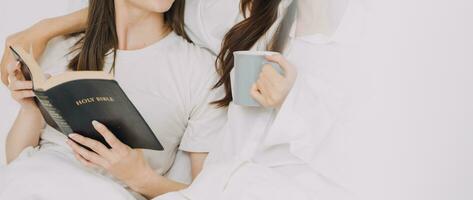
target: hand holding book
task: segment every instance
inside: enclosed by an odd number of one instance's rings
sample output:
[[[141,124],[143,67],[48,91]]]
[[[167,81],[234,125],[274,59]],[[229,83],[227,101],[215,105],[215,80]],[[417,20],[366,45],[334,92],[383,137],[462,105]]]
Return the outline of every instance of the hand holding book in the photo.
[[[10,47],[11,52],[21,65],[19,70],[17,66],[11,70],[12,78],[15,82],[12,86],[18,94],[18,99],[31,106],[39,108],[40,113],[43,117],[47,124],[66,135],[74,132],[86,137],[99,141],[103,144],[107,145],[105,139],[91,126],[90,121],[96,119],[105,122],[114,133],[116,137],[128,145],[134,148],[141,148],[155,150],[164,150],[156,136],[134,105],[111,75],[102,71],[68,71],[50,78],[46,78],[42,69],[31,54],[18,47]],[[35,106],[32,104],[31,99],[34,99]],[[23,101],[25,97],[30,99]],[[20,73],[24,73],[22,77]]]
[[[155,174],[143,155],[143,152],[139,149],[134,149],[123,143],[104,125],[94,120],[92,123],[94,127],[105,139],[107,143],[111,148],[110,149],[100,142],[96,140],[82,136],[78,134],[70,134],[67,143],[73,150],[76,158],[86,167],[99,168],[105,169],[107,172],[120,180],[136,191],[139,191],[139,182],[143,182],[151,174]],[[91,149],[92,151],[88,150],[84,147]]]
[[[19,62],[8,65],[7,69],[8,77],[8,87],[10,91],[12,98],[20,104],[22,109],[27,110],[37,110],[38,108],[36,104],[33,99],[35,95],[32,89],[33,89],[32,81],[25,80],[25,78],[23,77]]]

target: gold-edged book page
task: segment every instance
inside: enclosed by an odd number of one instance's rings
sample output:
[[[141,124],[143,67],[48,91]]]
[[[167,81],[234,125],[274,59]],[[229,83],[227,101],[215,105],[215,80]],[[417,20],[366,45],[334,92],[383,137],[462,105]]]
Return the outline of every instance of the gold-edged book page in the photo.
[[[64,83],[77,80],[92,79],[113,80],[113,75],[106,73],[102,71],[73,71],[65,72],[61,74],[53,76],[47,80],[46,79],[43,72],[41,68],[34,58],[28,53],[23,49],[19,47],[11,46],[14,51],[20,58],[23,63],[26,64],[32,76],[33,86],[34,84],[34,90],[41,91],[45,91],[51,88]]]
[[[50,78],[43,84],[35,87],[35,90],[38,90],[45,91],[49,89],[67,82],[78,80],[94,79],[107,80],[114,80],[113,75],[106,73],[102,71],[68,71],[70,72],[65,72],[58,75],[53,76]]]

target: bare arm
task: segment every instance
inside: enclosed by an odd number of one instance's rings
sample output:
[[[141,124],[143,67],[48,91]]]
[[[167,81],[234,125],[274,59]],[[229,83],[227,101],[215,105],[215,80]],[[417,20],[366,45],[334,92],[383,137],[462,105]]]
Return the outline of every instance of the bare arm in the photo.
[[[44,120],[38,108],[32,98],[34,94],[32,90],[32,85],[31,81],[25,81],[22,75],[18,65],[9,65],[7,70],[8,74],[8,79],[10,80],[9,87],[12,96],[21,106],[19,113],[7,137],[6,146],[6,153],[7,163],[9,163],[15,159],[27,146],[37,146],[39,141],[41,129],[44,127]]]
[[[40,136],[41,130],[44,126],[43,118],[39,110],[30,110],[22,108],[19,113],[7,137],[6,144],[6,155],[7,163],[9,163],[16,159],[21,152],[27,147],[32,146],[34,147],[38,145]]]
[[[85,8],[78,11],[63,16],[52,18],[48,20],[50,24],[48,28],[52,28],[51,33],[53,37],[75,33],[85,30],[87,21],[88,10],[89,9]]]
[[[192,178],[194,180],[202,170],[205,160],[207,157],[208,153],[190,153],[191,162]]]
[[[8,84],[7,65],[15,62],[14,57],[9,52],[8,46],[13,45],[19,46],[25,49],[29,49],[32,48],[34,57],[39,58],[42,54],[49,40],[57,36],[66,35],[84,30],[86,25],[87,17],[87,9],[83,9],[76,12],[63,16],[42,20],[25,30],[12,35],[7,38],[5,46],[5,50],[0,63],[0,71],[2,82],[6,85]]]
[[[0,65],[1,77],[4,84],[8,85],[13,98],[21,104],[21,108],[17,117],[7,137],[6,146],[6,153],[7,163],[13,161],[27,146],[38,146],[41,130],[46,125],[39,110],[33,101],[33,95],[31,82],[24,81],[18,66],[15,66],[15,60],[9,52],[9,45],[15,45],[20,46],[26,49],[32,48],[35,58],[40,57],[49,40],[57,36],[69,34],[83,30],[86,24],[87,10],[85,9],[64,16],[42,20],[26,30],[13,35],[7,38],[5,49]]]

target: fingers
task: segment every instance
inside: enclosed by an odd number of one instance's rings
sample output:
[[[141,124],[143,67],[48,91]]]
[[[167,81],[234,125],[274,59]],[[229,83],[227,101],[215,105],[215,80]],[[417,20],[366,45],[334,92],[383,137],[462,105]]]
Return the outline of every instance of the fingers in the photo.
[[[253,86],[251,90],[253,98],[256,100],[265,107],[270,105],[273,100],[274,93],[278,91],[277,89],[280,84],[285,81],[283,76],[278,73],[271,64],[267,64],[265,65],[264,65],[257,81]]]
[[[15,80],[11,80],[9,87],[11,91],[24,90],[31,90],[33,89],[33,85],[32,81],[20,81],[13,79]]]
[[[101,142],[85,137],[78,134],[69,134],[69,137],[73,139],[76,142],[88,147],[101,156],[107,159],[108,160],[112,159],[113,155],[111,151],[104,145]]]
[[[273,66],[268,64],[263,66],[262,72],[260,74],[259,78],[254,85],[252,89],[252,95],[259,103],[265,107],[277,108],[281,105],[284,99],[287,94],[287,88],[290,88],[290,84],[289,78],[280,75],[273,67]]]
[[[257,81],[256,83],[257,89],[261,92],[259,93],[266,94],[270,94],[272,91],[273,86],[271,82],[265,76],[260,75],[260,77]]]
[[[17,101],[18,101],[22,100],[26,98],[30,98],[36,96],[32,90],[24,90],[20,91],[12,91],[12,94],[11,94],[13,98]]]
[[[10,86],[11,83],[17,81],[18,81],[18,79],[16,75],[12,74],[8,74],[8,84],[6,85]]]
[[[10,83],[14,80],[24,80],[23,74],[21,72],[21,64],[18,62],[14,63],[12,63],[7,66],[7,69],[8,81],[9,79],[8,83]]]
[[[72,149],[76,154],[78,154],[87,161],[96,165],[100,166],[104,168],[108,168],[109,166],[109,164],[107,160],[97,154],[86,149],[80,146],[73,141],[69,139],[66,142]]]
[[[1,77],[4,84],[7,85],[9,84],[8,76],[9,74],[9,70],[17,65],[18,65],[18,63],[9,51],[9,46],[11,45],[7,44],[6,44],[2,58],[0,63],[0,67]],[[6,42],[8,43],[8,41]]]
[[[284,72],[285,77],[289,77],[291,78],[296,76],[296,69],[280,54],[274,54],[276,55],[272,55],[266,56],[266,60],[272,62],[279,64],[284,71],[285,73]]]
[[[89,161],[88,161],[80,155],[78,153],[74,153],[75,158],[81,162],[84,166],[91,168],[99,168],[99,166]]]
[[[251,90],[251,95],[257,102],[266,107],[266,102],[265,97],[261,94],[256,85],[257,84],[253,84]]]
[[[272,62],[279,64],[283,69],[284,70],[286,71],[287,66],[289,66],[290,65],[288,61],[280,54],[273,54],[275,55],[270,55],[266,56],[266,60]]]
[[[126,145],[122,143],[109,131],[107,127],[97,121],[93,121],[92,123],[94,127],[105,139],[112,149],[108,149],[105,145],[95,140],[76,134],[70,134],[69,136],[72,140],[68,139],[67,144],[72,148],[74,152],[78,154],[77,159],[87,166],[90,166],[90,164],[94,164],[99,166],[105,169],[109,169],[115,161],[120,159],[120,156],[127,155],[131,149],[131,148]],[[90,151],[78,145],[78,143],[91,149],[96,152]]]
[[[277,71],[276,70],[272,65],[268,64],[264,65],[260,74],[260,78],[264,78],[268,81],[273,85],[284,80],[284,76],[283,76]]]
[[[14,74],[16,74],[16,71],[20,69],[20,63],[18,62],[14,62],[16,63],[11,63],[7,65],[7,72],[9,75]]]
[[[256,99],[260,101],[257,101],[265,107],[272,107],[277,103],[277,99],[276,97],[278,92],[276,89],[276,87],[274,87],[268,84],[267,81],[263,80],[258,80],[255,86],[262,98],[260,98]]]
[[[12,74],[8,77],[10,82],[8,86],[8,87],[11,92],[12,97],[17,101],[19,101],[26,98],[30,98],[35,96],[34,92],[32,90],[33,86],[31,81],[19,81],[16,76],[15,76]]]
[[[109,145],[114,149],[121,151],[127,150],[129,147],[124,144],[116,138],[114,134],[104,125],[99,122],[94,120],[92,123],[94,127],[104,138]]]
[[[268,76],[269,77],[274,77],[283,78],[283,76],[279,73],[276,70],[271,64],[265,64],[262,69],[262,73]]]

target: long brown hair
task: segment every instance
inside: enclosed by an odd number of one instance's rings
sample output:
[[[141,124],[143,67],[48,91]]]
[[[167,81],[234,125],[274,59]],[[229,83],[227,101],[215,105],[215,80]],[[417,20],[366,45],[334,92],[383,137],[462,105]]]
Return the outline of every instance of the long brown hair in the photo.
[[[77,71],[100,71],[103,69],[105,62],[105,58],[109,53],[113,53],[113,60],[112,69],[114,68],[115,64],[116,51],[118,47],[118,38],[115,19],[115,5],[114,0],[89,0],[89,5],[87,25],[84,34],[75,45],[70,53],[79,52],[70,62],[68,66],[69,69]],[[181,36],[190,41],[184,29],[184,20],[185,0],[175,0],[170,10],[165,13],[165,22],[176,34]]]
[[[245,19],[231,28],[229,32],[226,34],[222,43],[221,50],[217,57],[216,64],[218,73],[221,76],[218,82],[214,85],[214,89],[223,86],[225,90],[225,95],[222,99],[212,102],[220,107],[228,106],[232,100],[230,73],[234,66],[234,59],[233,52],[245,50],[249,50],[256,44],[258,40],[266,34],[278,18],[279,6],[282,0],[241,0],[240,8],[243,13]],[[289,37],[290,29],[295,17],[296,0],[293,1],[285,15],[282,22],[273,38],[271,43],[267,45],[267,50],[279,52],[282,52]],[[250,11],[248,17],[246,11]]]

